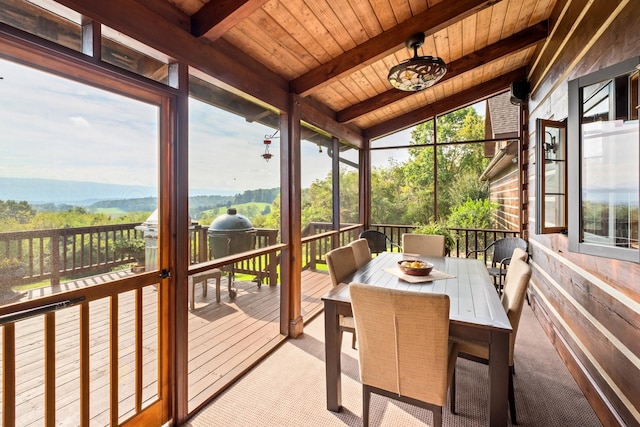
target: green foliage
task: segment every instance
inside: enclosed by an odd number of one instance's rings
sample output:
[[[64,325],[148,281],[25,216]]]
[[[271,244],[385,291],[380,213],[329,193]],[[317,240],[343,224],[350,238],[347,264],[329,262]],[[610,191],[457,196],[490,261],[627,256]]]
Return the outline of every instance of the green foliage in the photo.
[[[339,177],[340,189],[340,223],[359,223],[359,190],[358,171],[352,168],[341,168]]]
[[[412,131],[409,151],[410,159],[403,164],[392,160],[383,168],[377,168],[372,171],[372,199],[371,216],[373,223],[406,224],[425,223],[430,218],[436,217],[434,210],[435,176],[437,176],[438,195],[437,218],[446,218],[453,206],[486,194],[487,185],[479,181],[479,177],[488,163],[488,159],[484,159],[484,147],[482,143],[442,145],[437,148],[437,170],[434,170],[434,145],[434,133],[433,120],[417,125]],[[481,140],[484,136],[484,119],[471,107],[467,107],[438,118],[437,135],[438,142],[470,141]]]
[[[451,206],[457,206],[463,204],[468,200],[486,200],[489,196],[489,186],[487,181],[480,181],[475,173],[467,171],[458,176],[455,180],[454,184],[447,188],[448,201]]]
[[[24,263],[18,259],[14,257],[10,257],[12,258],[8,258],[0,259],[0,269],[8,269],[13,268],[24,267]]]
[[[453,228],[488,229],[494,228],[494,213],[498,206],[486,199],[484,200],[467,200],[464,204],[456,206],[451,212],[447,221],[447,226]]]
[[[29,203],[25,201],[18,202],[11,200],[4,201],[0,200],[0,222],[11,221],[20,224],[27,224],[32,219],[35,214],[35,212]]]
[[[144,259],[145,251],[145,243],[144,239],[140,238],[132,238],[118,237],[114,242],[114,249],[120,254],[128,256],[135,259],[139,261]]]
[[[455,232],[446,227],[445,223],[438,221],[432,221],[426,224],[418,224],[412,233],[418,234],[422,234],[441,235],[445,237],[445,249],[448,254],[455,246],[457,235]]]

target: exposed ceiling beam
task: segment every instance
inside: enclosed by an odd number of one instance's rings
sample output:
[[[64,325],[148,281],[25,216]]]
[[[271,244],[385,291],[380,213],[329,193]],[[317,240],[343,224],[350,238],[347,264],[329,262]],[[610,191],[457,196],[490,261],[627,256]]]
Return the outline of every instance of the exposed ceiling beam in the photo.
[[[185,31],[190,32],[191,26],[191,17],[176,7],[173,2],[171,2],[164,0],[135,0],[155,13],[159,15],[181,28]]]
[[[425,121],[439,115],[446,113],[464,105],[468,105],[501,92],[509,88],[512,82],[522,80],[526,78],[526,67],[523,67],[486,82],[480,85],[460,92],[452,96],[440,100],[425,107],[397,117],[385,122],[373,126],[364,130],[363,135],[368,139],[372,139],[392,133],[401,129],[405,129]]]
[[[364,148],[363,140],[360,129],[347,125],[337,123],[323,111],[314,104],[313,100],[305,99],[301,99],[296,95],[291,95],[296,97],[296,102],[299,106],[300,118],[312,125],[360,149]]]
[[[199,37],[204,35],[208,40],[215,40],[219,38],[226,32],[265,4],[269,0],[212,0],[207,3],[191,17],[191,32],[194,36]]]
[[[315,90],[331,83],[343,76],[378,60],[390,54],[399,49],[410,35],[423,31],[427,36],[435,33],[487,7],[499,2],[494,0],[458,0],[440,3],[365,42],[343,54],[291,81],[291,91],[305,97]]]
[[[548,34],[548,24],[546,20],[511,36],[463,57],[447,65],[448,71],[438,84],[482,65],[527,48],[545,39]],[[400,91],[394,88],[340,111],[336,115],[336,120],[341,123],[349,122],[363,115],[414,94],[413,92]]]
[[[178,61],[188,64],[202,71],[231,90],[241,91],[282,110],[286,110],[288,103],[288,82],[263,65],[248,57],[241,62],[236,59],[244,54],[236,51],[233,57],[226,55],[209,44],[202,41],[139,3],[128,0],[56,0],[62,4],[86,16],[124,33],[164,53]],[[246,66],[252,62],[252,67]]]

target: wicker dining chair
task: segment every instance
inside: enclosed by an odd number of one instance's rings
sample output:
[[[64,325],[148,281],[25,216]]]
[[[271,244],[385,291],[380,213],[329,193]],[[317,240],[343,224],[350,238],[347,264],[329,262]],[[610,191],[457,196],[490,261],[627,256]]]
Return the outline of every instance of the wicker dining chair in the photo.
[[[378,254],[382,252],[395,248],[399,248],[399,246],[391,240],[388,236],[381,232],[373,229],[369,229],[364,231],[360,233],[359,238],[364,238],[367,240],[372,254]]]
[[[326,262],[333,287],[337,286],[356,271],[357,267],[353,248],[350,246],[344,246],[332,250],[325,255]],[[342,332],[348,332],[352,333],[352,348],[356,349],[356,333],[353,316],[344,316],[340,315],[340,344],[342,341]]]
[[[371,260],[371,251],[369,247],[368,242],[365,238],[360,238],[351,242],[350,242],[348,246],[352,247],[354,254],[357,269],[363,266]]]
[[[440,257],[445,256],[445,238],[443,235],[413,234],[406,233],[402,235],[402,250],[406,253],[428,256]]]
[[[518,247],[527,253],[528,247],[528,242],[522,238],[516,237],[509,237],[496,240],[485,248],[481,250],[474,250],[467,253],[466,257],[469,258],[473,256],[477,258],[477,253],[482,253],[485,261],[491,257],[491,263],[488,269],[489,274],[493,277],[495,287],[498,292],[502,292],[503,279],[506,274],[513,252]]]
[[[524,303],[526,292],[532,272],[530,266],[526,262],[519,259],[512,259],[501,299],[502,305],[506,313],[512,328],[509,339],[509,374],[508,397],[512,424],[516,424],[516,416],[515,397],[513,380],[514,368],[514,351],[516,338],[520,319]],[[458,344],[459,357],[471,360],[485,364],[488,364],[489,354],[489,348],[487,343],[464,339],[460,339],[453,337],[452,341]],[[455,379],[451,389],[451,398],[455,400]]]
[[[450,300],[446,294],[426,293],[384,288],[358,283],[350,283],[351,304],[356,322],[360,376],[363,388],[363,426],[368,427],[371,392],[380,395],[427,409],[433,412],[433,426],[442,426],[442,408],[446,405],[447,391],[454,375],[458,344],[449,342],[449,316]],[[455,402],[451,400],[451,411],[455,414]]]

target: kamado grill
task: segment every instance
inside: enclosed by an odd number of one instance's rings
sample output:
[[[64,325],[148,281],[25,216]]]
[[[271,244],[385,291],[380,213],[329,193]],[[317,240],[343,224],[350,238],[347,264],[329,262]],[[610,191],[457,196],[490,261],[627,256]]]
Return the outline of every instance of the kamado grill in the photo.
[[[243,252],[248,251],[254,248],[256,231],[252,224],[245,216],[238,214],[236,208],[229,208],[226,213],[215,218],[209,227],[208,232],[209,246],[211,258],[216,259]],[[235,298],[237,292],[231,288],[234,277],[234,264],[232,264],[222,268],[229,273],[228,289],[230,298]]]

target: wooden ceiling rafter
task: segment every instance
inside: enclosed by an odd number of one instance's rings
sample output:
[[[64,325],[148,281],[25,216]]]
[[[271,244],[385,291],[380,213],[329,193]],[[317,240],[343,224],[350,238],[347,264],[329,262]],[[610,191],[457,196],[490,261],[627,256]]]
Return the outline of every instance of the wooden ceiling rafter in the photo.
[[[447,65],[448,71],[438,84],[488,63],[528,48],[544,40],[548,33],[548,22],[544,21],[511,36],[467,55]],[[346,123],[366,114],[416,93],[391,89],[385,92],[342,110],[336,113],[336,120],[341,123]]]
[[[330,84],[346,74],[352,73],[357,69],[370,64],[400,49],[410,35],[420,32],[430,35],[439,31],[454,23],[462,20],[469,16],[498,2],[494,0],[457,0],[453,2],[443,2],[438,4],[367,41],[295,79],[290,84],[291,91],[301,96],[306,96],[317,90]]]
[[[221,37],[228,31],[264,5],[268,0],[215,0],[207,3],[191,17],[191,34],[197,37],[205,36],[209,40],[213,41]]]
[[[250,58],[243,58],[242,63],[237,59],[244,54],[237,50],[233,56],[223,53],[210,44],[202,41],[164,17],[143,5],[129,0],[96,1],[92,0],[56,0],[57,2],[110,27],[129,35],[139,41],[164,52],[171,57],[201,70],[230,89],[235,89],[272,105],[282,110],[286,110],[288,103],[288,82],[260,63]],[[141,21],[148,25],[140,25]],[[249,62],[254,66],[248,67]],[[127,9],[127,13],[120,12]]]

